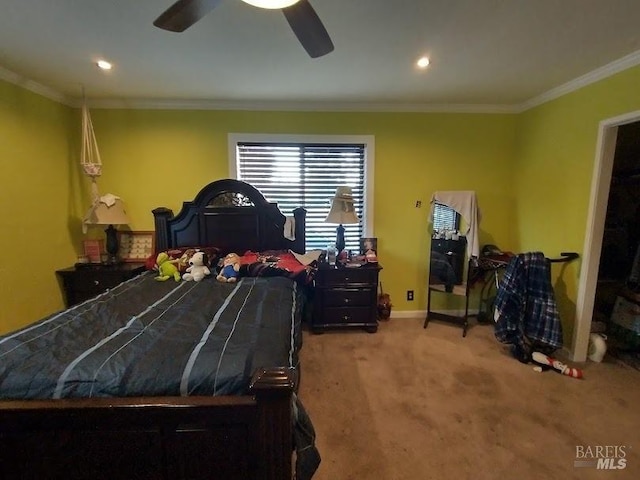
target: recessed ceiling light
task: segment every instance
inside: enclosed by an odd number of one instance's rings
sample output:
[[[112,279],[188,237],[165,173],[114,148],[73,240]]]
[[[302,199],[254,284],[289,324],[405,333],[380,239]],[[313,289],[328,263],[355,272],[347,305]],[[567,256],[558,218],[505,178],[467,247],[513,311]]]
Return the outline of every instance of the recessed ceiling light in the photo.
[[[417,67],[423,69],[427,68],[429,66],[430,62],[429,58],[425,56],[419,58],[416,63]]]
[[[112,64],[109,62],[105,60],[98,60],[96,63],[96,64],[100,69],[105,70],[111,70],[112,68]]]

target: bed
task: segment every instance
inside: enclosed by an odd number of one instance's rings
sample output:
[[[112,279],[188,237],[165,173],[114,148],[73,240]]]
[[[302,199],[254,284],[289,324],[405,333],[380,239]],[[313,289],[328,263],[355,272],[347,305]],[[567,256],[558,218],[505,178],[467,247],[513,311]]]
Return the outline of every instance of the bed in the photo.
[[[99,296],[0,338],[0,479],[285,479],[310,477],[319,458],[304,456],[315,451],[312,426],[296,394],[299,375],[298,354],[302,341],[301,325],[307,286],[299,280],[309,273],[309,267],[293,275],[277,267],[261,268],[247,265],[238,283],[219,283],[213,275],[199,282],[159,282],[152,271],[131,279]],[[299,207],[289,218],[250,184],[226,178],[207,185],[175,215],[167,207],[153,210],[157,252],[196,246],[225,252],[305,252],[305,211]]]

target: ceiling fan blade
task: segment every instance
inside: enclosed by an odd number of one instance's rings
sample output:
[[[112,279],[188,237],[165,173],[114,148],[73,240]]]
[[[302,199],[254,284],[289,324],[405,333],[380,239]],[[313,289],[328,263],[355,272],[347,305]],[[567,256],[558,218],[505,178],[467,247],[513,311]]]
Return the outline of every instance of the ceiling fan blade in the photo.
[[[301,0],[295,4],[282,10],[290,26],[300,42],[309,55],[313,58],[320,57],[329,53],[334,50],[334,46],[330,37],[320,19],[311,5],[307,0]]]
[[[182,32],[191,26],[202,18],[223,1],[221,0],[179,0],[170,7],[157,18],[153,23],[156,27],[173,32]]]

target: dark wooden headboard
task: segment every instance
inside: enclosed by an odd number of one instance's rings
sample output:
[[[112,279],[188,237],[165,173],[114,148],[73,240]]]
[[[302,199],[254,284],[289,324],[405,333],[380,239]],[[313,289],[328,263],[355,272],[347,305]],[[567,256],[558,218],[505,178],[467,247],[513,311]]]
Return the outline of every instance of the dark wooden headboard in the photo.
[[[258,190],[248,183],[232,179],[222,179],[210,183],[198,193],[193,201],[185,201],[180,212],[175,217],[170,209],[162,207],[153,210],[156,240],[155,245],[156,253],[172,248],[187,246],[213,246],[221,248],[225,252],[235,252],[241,254],[248,250],[257,251],[276,249],[290,249],[298,253],[305,253],[305,226],[306,210],[298,207],[291,213],[295,220],[295,240],[290,240],[284,237],[284,229],[286,218],[275,203],[269,203]]]

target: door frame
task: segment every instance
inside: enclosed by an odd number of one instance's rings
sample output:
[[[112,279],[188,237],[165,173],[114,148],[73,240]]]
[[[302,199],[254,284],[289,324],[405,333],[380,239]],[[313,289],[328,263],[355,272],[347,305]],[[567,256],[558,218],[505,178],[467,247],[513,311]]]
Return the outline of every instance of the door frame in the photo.
[[[586,361],[593,313],[606,215],[615,154],[618,127],[625,124],[640,121],[640,110],[601,121],[599,124],[589,206],[580,277],[578,287],[575,322],[573,332],[571,357],[572,361],[581,362]]]

